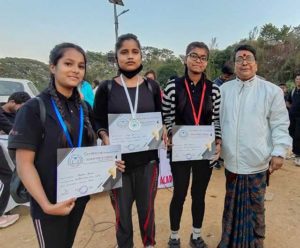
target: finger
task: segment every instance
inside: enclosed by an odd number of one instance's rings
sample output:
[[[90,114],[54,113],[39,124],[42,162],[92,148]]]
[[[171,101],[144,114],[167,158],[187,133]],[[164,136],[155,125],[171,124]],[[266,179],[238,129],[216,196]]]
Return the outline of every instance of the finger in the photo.
[[[76,198],[73,198],[69,199],[60,203],[61,204],[66,206],[70,205],[75,202]]]
[[[125,173],[125,169],[121,168],[118,167],[118,170],[123,173],[124,171]]]
[[[72,210],[74,208],[75,204],[75,202],[72,202],[70,206],[68,207]]]
[[[122,172],[126,171],[125,170],[125,166],[121,167],[122,166],[117,166],[117,169]]]
[[[217,154],[215,154],[212,159],[212,161],[211,159],[212,163],[216,162],[218,160],[218,156],[215,155]]]
[[[271,163],[269,169],[270,174],[272,174],[274,170],[273,167],[273,165]]]
[[[126,166],[123,164],[118,164],[117,166],[118,168],[125,169]]]

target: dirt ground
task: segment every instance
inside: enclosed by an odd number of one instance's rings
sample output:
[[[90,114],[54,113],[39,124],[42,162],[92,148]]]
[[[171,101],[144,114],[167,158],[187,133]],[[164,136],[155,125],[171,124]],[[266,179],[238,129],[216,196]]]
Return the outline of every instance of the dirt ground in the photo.
[[[300,168],[293,165],[292,161],[287,161],[285,165],[280,171],[276,172],[271,176],[270,185],[267,190],[267,197],[273,199],[265,201],[266,209],[266,233],[265,248],[295,248],[300,247]],[[104,193],[99,195],[94,196],[88,205],[78,231],[74,247],[77,248],[112,248],[116,246],[114,223],[114,213],[107,194]],[[203,225],[203,237],[210,248],[216,248],[221,234],[221,218],[223,209],[224,193],[224,169],[214,171],[208,190],[206,198],[206,213]],[[5,229],[0,229],[0,247],[5,248],[11,248],[20,247],[29,248],[38,247],[34,231],[29,212],[27,207],[17,207],[12,211],[21,215],[20,220],[14,225]],[[156,247],[160,248],[167,247],[167,243],[169,234],[169,205],[172,194],[172,189],[162,189],[158,191],[156,202],[156,239],[157,243]],[[185,201],[184,212],[182,218],[180,234],[182,243],[182,247],[189,247],[188,243],[191,230],[191,223],[190,208],[191,202],[189,194]],[[139,231],[136,211],[134,207],[133,211],[135,247],[139,248],[142,247]]]

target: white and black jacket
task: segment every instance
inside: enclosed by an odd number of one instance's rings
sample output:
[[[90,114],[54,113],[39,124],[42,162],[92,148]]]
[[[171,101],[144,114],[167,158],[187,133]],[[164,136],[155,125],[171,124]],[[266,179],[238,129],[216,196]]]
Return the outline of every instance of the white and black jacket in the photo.
[[[191,106],[185,86],[185,78],[190,83],[192,83],[190,79],[186,76],[179,78],[175,79],[168,82],[164,90],[163,98],[162,103],[162,109],[163,121],[166,126],[169,136],[172,135],[172,127],[175,125],[196,125],[188,116],[192,116],[192,110]],[[205,95],[204,102],[203,114],[201,116],[200,125],[214,125],[215,131],[216,139],[221,139],[221,131],[220,124],[219,113],[221,98],[219,87],[212,82],[207,79],[204,73],[203,76],[199,83],[203,82],[205,81],[207,88]],[[201,95],[199,95],[200,100]]]

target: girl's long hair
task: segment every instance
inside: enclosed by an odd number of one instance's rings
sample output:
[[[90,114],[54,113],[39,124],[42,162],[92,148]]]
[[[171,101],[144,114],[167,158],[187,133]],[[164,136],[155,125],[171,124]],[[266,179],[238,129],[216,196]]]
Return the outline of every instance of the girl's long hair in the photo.
[[[89,115],[87,107],[85,107],[82,101],[79,93],[77,87],[74,87],[73,92],[75,98],[76,106],[79,112],[80,106],[82,104],[84,115],[84,130],[87,135],[87,142],[90,144],[95,144],[96,140],[96,137],[89,119]],[[57,65],[59,60],[63,57],[66,50],[71,49],[75,49],[83,55],[86,69],[86,55],[83,49],[77,45],[70,43],[62,43],[54,47],[50,53],[49,60],[49,65]],[[55,85],[55,76],[51,72],[50,78],[50,82],[47,90],[51,96],[55,103],[65,123],[70,134],[72,133],[72,127],[66,119],[66,115],[64,109],[60,100],[58,96],[57,91]],[[63,147],[68,147],[67,140],[64,133],[63,133],[61,138],[61,142]]]

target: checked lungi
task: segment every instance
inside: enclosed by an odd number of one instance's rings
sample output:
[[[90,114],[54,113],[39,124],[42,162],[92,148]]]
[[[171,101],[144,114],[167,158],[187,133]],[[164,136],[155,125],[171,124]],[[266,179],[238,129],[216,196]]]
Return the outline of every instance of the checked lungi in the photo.
[[[266,188],[267,171],[255,174],[246,174],[248,175],[234,174],[225,169],[226,181],[226,192],[223,216],[222,225],[222,236],[218,248],[263,248],[263,241],[265,237],[265,215],[264,200]]]

